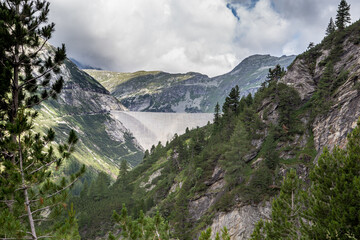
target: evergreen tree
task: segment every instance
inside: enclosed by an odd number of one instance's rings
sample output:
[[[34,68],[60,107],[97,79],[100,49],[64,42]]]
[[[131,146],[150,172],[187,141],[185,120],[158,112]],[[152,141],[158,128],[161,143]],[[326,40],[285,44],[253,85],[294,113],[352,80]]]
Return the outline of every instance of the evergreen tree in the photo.
[[[98,202],[108,197],[109,193],[108,188],[110,184],[111,181],[109,177],[106,173],[102,172],[100,172],[97,177],[95,181],[92,182],[90,188],[89,193],[89,197],[93,199],[93,201]]]
[[[335,24],[332,17],[331,16],[330,21],[327,27],[326,32],[326,36],[327,36],[333,33],[334,31],[335,33],[336,28]]]
[[[309,51],[315,47],[315,46],[314,42],[310,42],[307,48],[307,51]]]
[[[249,93],[245,99],[245,102],[248,107],[252,105],[253,103],[253,99],[251,93]]]
[[[155,239],[159,240],[161,239],[165,240],[170,239],[170,229],[168,224],[163,217],[160,216],[159,212],[156,213],[154,217],[149,217],[144,215],[144,214],[141,210],[138,218],[134,221],[128,214],[125,205],[123,205],[120,215],[114,211],[113,216],[114,221],[121,227],[121,236],[116,237],[112,234],[108,235],[110,240],[120,239],[151,240]]]
[[[301,99],[298,93],[294,88],[290,87],[285,84],[281,83],[280,83],[278,84],[277,85],[277,97],[278,103],[279,119],[279,123],[284,129],[288,129],[284,131],[286,132],[296,123],[297,119],[295,119],[293,115],[294,111],[298,108],[301,102]]]
[[[279,65],[281,64],[277,64],[274,69],[269,68],[269,71],[265,82],[263,86],[264,88],[267,84],[268,85],[273,82],[277,83],[285,74],[287,72]]]
[[[129,171],[129,165],[127,161],[126,160],[122,160],[120,165],[119,176],[122,179],[124,179],[128,173]]]
[[[73,204],[72,203],[69,212],[68,210],[68,215],[69,215],[65,222],[66,223],[62,223],[55,225],[55,239],[68,240],[80,240],[81,238],[79,234],[77,220],[75,216],[75,212],[73,208]]]
[[[336,18],[336,22],[335,22],[337,29],[342,30],[346,27],[346,24],[351,22],[350,13],[350,5],[345,1],[347,0],[341,0],[338,6],[338,8]]]
[[[301,211],[302,207],[301,190],[301,183],[294,169],[291,169],[284,180],[281,188],[279,196],[273,201],[272,206],[271,220],[267,221],[260,220],[256,225],[253,233],[251,237],[252,240],[260,240],[283,239],[287,239],[291,240],[296,239],[300,239]]]
[[[230,240],[230,237],[228,231],[226,227],[224,227],[221,231],[221,237],[220,239],[220,234],[218,231],[216,234],[215,240]],[[199,240],[209,240],[211,239],[211,235],[212,231],[211,228],[209,228],[201,232],[200,237],[199,235]]]
[[[250,151],[252,147],[250,140],[249,134],[246,129],[243,122],[239,120],[235,127],[234,131],[230,139],[229,144],[229,148],[227,152],[226,150],[225,157],[226,161],[230,162],[229,163],[235,165],[232,167],[241,167],[245,162],[243,158]]]
[[[264,157],[266,166],[270,169],[275,170],[275,169],[277,166],[280,159],[278,151],[276,150],[277,144],[278,143],[274,135],[274,130],[270,130],[270,131],[264,142],[262,146],[261,153],[262,156]]]
[[[307,221],[303,224],[303,236],[312,239],[354,239],[360,237],[360,204],[359,200],[360,196],[360,180],[359,176],[360,168],[360,121],[357,126],[348,137],[348,143],[345,151],[337,147],[330,153],[326,148],[320,157],[317,165],[311,173],[310,177],[312,184],[304,197],[306,210],[303,215]]]
[[[230,115],[238,113],[238,109],[239,105],[240,94],[238,85],[237,85],[233,88],[232,88],[228,96],[226,97],[225,102],[223,105],[223,111],[224,117],[226,117]]]
[[[212,231],[211,228],[209,228],[201,232],[199,239],[200,240],[209,240],[211,239],[211,235]]]
[[[45,236],[52,237],[55,232],[48,229],[43,232],[40,226],[44,222],[50,223],[56,221],[59,214],[66,206],[67,191],[75,182],[83,171],[84,167],[78,172],[72,175],[70,179],[63,179],[56,182],[52,181],[52,173],[50,169],[57,170],[61,164],[74,150],[74,145],[78,139],[74,131],[70,131],[68,142],[58,145],[58,151],[53,147],[55,132],[50,128],[44,136],[34,131],[33,121],[37,114],[33,107],[50,98],[55,98],[62,88],[64,79],[53,77],[53,73],[59,73],[59,66],[66,58],[65,47],[57,48],[52,55],[45,59],[40,55],[54,30],[54,23],[48,24],[49,3],[45,1],[15,0],[0,1],[0,63],[0,81],[1,85],[0,96],[0,165],[2,169],[0,173],[0,208],[1,220],[7,223],[0,226],[0,238],[5,239],[23,238],[36,240]]]
[[[220,124],[220,119],[221,115],[220,110],[220,106],[218,102],[217,103],[214,110],[215,114],[214,112],[214,126],[215,130],[217,130]]]

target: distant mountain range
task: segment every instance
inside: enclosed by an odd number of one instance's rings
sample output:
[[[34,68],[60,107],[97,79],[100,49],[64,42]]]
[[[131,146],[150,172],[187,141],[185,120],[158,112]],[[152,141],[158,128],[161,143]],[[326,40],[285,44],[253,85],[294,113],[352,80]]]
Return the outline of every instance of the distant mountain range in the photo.
[[[296,56],[288,56],[276,57],[268,55],[254,55],[245,59],[229,73],[212,78],[202,74],[193,72],[174,74],[164,72],[156,71],[149,72],[145,71],[141,71],[133,73],[121,73],[99,70],[90,69],[85,71],[90,75],[96,79],[114,96],[127,108],[132,111],[159,112],[213,112],[216,103],[222,104],[226,96],[235,85],[239,85],[241,91],[241,95],[245,95],[256,92],[257,90],[265,80],[268,73],[268,69],[273,67],[278,64],[285,68],[292,63]]]

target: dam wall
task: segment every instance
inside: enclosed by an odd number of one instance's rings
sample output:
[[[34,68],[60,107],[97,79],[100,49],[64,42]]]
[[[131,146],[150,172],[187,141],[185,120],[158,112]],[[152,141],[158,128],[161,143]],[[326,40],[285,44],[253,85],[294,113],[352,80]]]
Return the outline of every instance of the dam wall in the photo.
[[[118,120],[129,130],[144,149],[150,149],[152,145],[157,145],[160,140],[164,146],[167,140],[171,140],[175,133],[179,135],[185,133],[186,128],[192,129],[193,128],[205,126],[209,122],[213,121],[213,113],[173,113],[151,112],[142,112],[120,111],[111,111],[111,115]]]

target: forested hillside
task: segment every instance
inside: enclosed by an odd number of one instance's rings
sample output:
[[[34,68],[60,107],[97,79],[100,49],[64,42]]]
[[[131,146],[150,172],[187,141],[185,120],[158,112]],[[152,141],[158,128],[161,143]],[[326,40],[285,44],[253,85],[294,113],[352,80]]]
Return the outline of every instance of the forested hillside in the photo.
[[[323,146],[327,146],[331,149],[336,145],[345,146],[347,135],[355,125],[360,114],[358,107],[360,103],[358,76],[360,67],[358,58],[360,49],[359,44],[360,21],[343,30],[335,32],[326,37],[319,45],[311,47],[303,54],[297,57],[286,73],[280,66],[270,71],[267,80],[254,96],[240,97],[239,89],[235,87],[231,90],[223,105],[215,108],[214,124],[190,131],[180,136],[175,136],[166,146],[158,145],[145,154],[143,162],[129,173],[124,169],[115,183],[110,186],[104,175],[96,182],[102,185],[94,185],[84,191],[81,198],[73,199],[79,212],[80,230],[84,237],[106,234],[113,227],[110,218],[112,210],[120,211],[124,202],[133,217],[137,217],[140,209],[151,215],[157,210],[168,220],[174,231],[174,236],[183,239],[195,238],[200,232],[210,226],[214,232],[219,231],[226,225],[232,238],[239,239],[249,238],[257,221],[270,216],[270,200],[278,194],[283,178],[292,167],[301,180],[308,184],[309,174],[322,150]],[[95,189],[101,189],[101,194]]]

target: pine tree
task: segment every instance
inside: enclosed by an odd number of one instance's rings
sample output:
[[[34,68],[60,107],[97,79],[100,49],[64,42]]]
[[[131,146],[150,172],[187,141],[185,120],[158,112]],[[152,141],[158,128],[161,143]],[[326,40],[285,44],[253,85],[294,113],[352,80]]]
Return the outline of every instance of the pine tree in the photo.
[[[260,220],[256,225],[253,233],[251,237],[252,240],[262,240],[283,239],[287,239],[291,240],[296,239],[300,239],[301,236],[299,235],[301,222],[302,203],[301,194],[301,183],[294,169],[291,169],[284,180],[280,191],[280,195],[275,199],[272,204],[272,208],[271,219],[268,221]]]
[[[239,103],[240,95],[240,94],[238,85],[237,85],[233,88],[232,88],[228,96],[226,97],[225,102],[223,105],[223,109],[222,109],[225,118],[230,115],[239,113],[238,112]]]
[[[277,64],[274,69],[269,68],[269,70],[264,86],[265,86],[273,82],[277,83],[285,74],[287,72],[279,65],[281,64]]]
[[[345,150],[336,147],[331,154],[326,148],[318,160],[318,164],[311,173],[310,177],[312,184],[310,188],[304,196],[305,206],[307,210],[304,212],[304,216],[307,221],[303,224],[303,236],[309,239],[357,239],[360,235],[360,201],[360,180],[359,176],[360,168],[360,121],[357,126],[348,137],[348,143]]]
[[[251,149],[252,147],[250,140],[249,134],[246,129],[243,122],[242,121],[238,121],[236,125],[232,135],[229,141],[229,146],[228,144],[229,149],[226,151],[225,156],[226,162],[227,162],[232,165],[233,165],[232,168],[241,168],[245,164],[244,157]]]
[[[162,239],[165,240],[170,239],[170,228],[168,224],[162,216],[157,212],[154,217],[150,217],[143,215],[145,214],[141,210],[138,218],[134,220],[128,215],[125,205],[123,205],[120,215],[114,211],[113,215],[113,219],[121,228],[121,234],[120,238],[116,237],[112,234],[108,235],[110,240],[121,239],[128,239],[141,240],[154,239],[158,240]]]
[[[350,13],[350,5],[345,1],[347,0],[341,0],[338,6],[338,8],[336,18],[336,22],[335,22],[337,29],[342,30],[346,27],[346,24],[351,22]]]
[[[70,131],[67,143],[59,144],[56,151],[53,145],[55,133],[51,128],[44,135],[34,132],[33,121],[37,115],[33,107],[50,98],[55,98],[63,86],[63,79],[53,77],[60,70],[59,66],[65,59],[66,55],[64,46],[55,50],[53,54],[45,59],[41,55],[54,30],[54,23],[47,24],[47,15],[49,11],[49,3],[45,1],[14,0],[0,1],[0,64],[0,80],[1,84],[0,97],[0,165],[2,169],[0,173],[0,218],[7,223],[0,226],[0,238],[5,239],[23,238],[35,240],[46,236],[51,237],[55,233],[49,230],[41,231],[41,223],[45,221],[49,224],[56,221],[59,214],[66,206],[67,191],[75,182],[84,170],[84,167],[69,179],[64,178],[56,182],[52,181],[52,170],[57,170],[62,163],[74,150],[74,145],[78,139],[74,131]]]
[[[126,160],[122,160],[120,165],[119,176],[122,179],[124,179],[128,173],[129,171],[129,166],[127,161]]]
[[[200,237],[199,235],[199,240],[210,240],[211,238],[211,232],[212,232],[211,228],[209,228],[201,232]]]
[[[331,34],[336,31],[336,27],[332,17],[331,17],[328,25],[326,31],[326,36],[330,35]]]
[[[221,237],[220,239],[220,234],[218,231],[215,236],[215,240],[230,240],[230,236],[229,235],[228,230],[225,226],[221,231]],[[200,237],[199,235],[199,240],[209,240],[211,239],[211,235],[212,231],[211,228],[209,228],[201,232]]]
[[[214,116],[214,126],[215,130],[217,130],[220,124],[220,119],[221,115],[220,110],[220,106],[218,102],[217,103],[214,110],[215,111]]]

